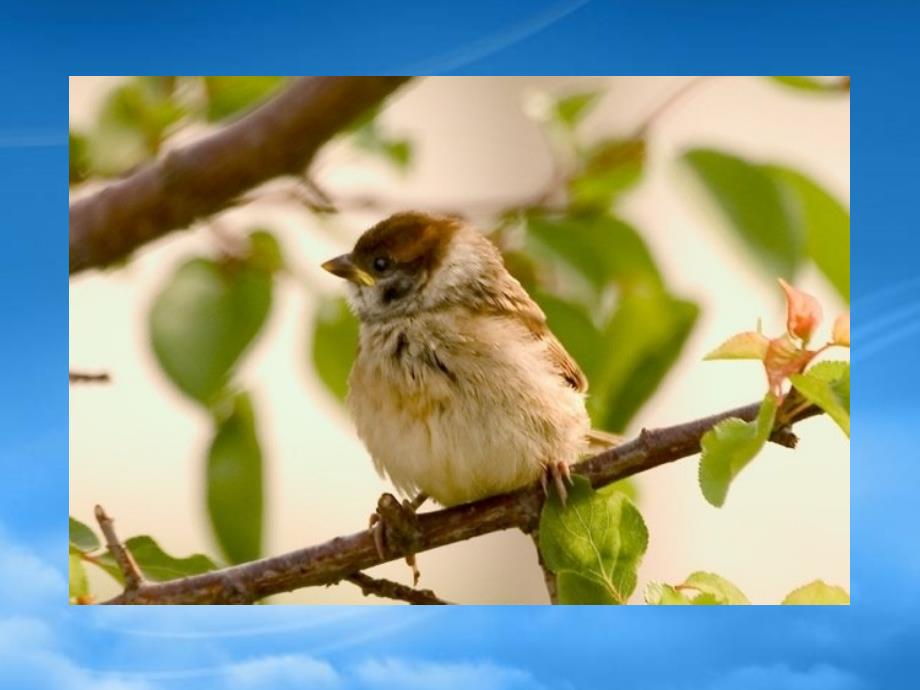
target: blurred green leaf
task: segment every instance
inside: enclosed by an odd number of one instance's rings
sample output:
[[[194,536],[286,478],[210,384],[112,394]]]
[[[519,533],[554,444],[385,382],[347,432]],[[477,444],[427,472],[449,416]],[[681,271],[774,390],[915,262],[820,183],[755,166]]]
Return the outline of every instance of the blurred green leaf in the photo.
[[[774,177],[763,168],[732,155],[710,149],[694,149],[685,153],[683,158],[697,175],[731,222],[732,226],[753,256],[762,266],[771,278],[782,277],[792,282],[803,257],[805,245],[805,234],[799,223],[795,222],[786,206],[784,197]]]
[[[824,361],[816,364],[802,374],[792,374],[789,379],[802,396],[825,411],[841,428],[849,438],[850,432],[850,367],[848,362],[838,361]]]
[[[850,77],[845,77],[832,80],[820,79],[814,77],[802,76],[774,76],[769,79],[784,86],[803,91],[819,93],[831,93],[848,92],[850,89]]]
[[[71,517],[69,519],[69,543],[71,550],[75,550],[84,553],[90,553],[100,548],[101,544],[99,538],[91,528],[85,524]]]
[[[701,440],[702,453],[699,468],[699,482],[704,496],[711,505],[719,508],[723,505],[731,482],[750,462],[764,446],[772,431],[777,409],[777,400],[771,393],[764,398],[757,418],[749,423],[737,418],[729,418],[720,422],[703,436]]]
[[[585,154],[579,171],[569,182],[570,203],[576,210],[581,208],[604,210],[610,207],[619,195],[634,186],[640,180],[644,165],[647,145],[643,139],[628,138],[626,139],[609,139],[601,141],[589,148]]]
[[[598,345],[601,340],[601,333],[593,324],[587,309],[581,305],[571,301],[564,300],[548,292],[535,290],[531,294],[545,314],[549,328],[557,337],[566,350],[577,362],[590,382],[608,355]]]
[[[377,119],[381,111],[380,106],[368,110],[360,116],[348,127],[344,131],[350,135],[355,146],[369,153],[380,156],[401,171],[406,171],[412,162],[413,152],[412,142],[407,139],[388,135],[380,125]]]
[[[248,263],[270,274],[280,270],[284,267],[285,263],[281,247],[273,234],[266,230],[259,229],[252,231],[249,235],[250,246]]]
[[[559,98],[553,105],[552,113],[554,118],[569,129],[574,129],[596,105],[604,93],[600,91],[587,91],[575,93]]]
[[[358,343],[358,322],[349,309],[344,298],[324,296],[320,298],[316,311],[313,324],[312,358],[315,369],[328,390],[340,401],[344,401],[347,391],[347,379],[357,351]]]
[[[89,149],[90,145],[86,135],[71,129],[69,135],[69,184],[73,185],[83,181],[90,175],[91,169],[91,165]]]
[[[554,493],[545,502],[539,524],[539,546],[546,566],[558,576],[560,603],[625,603],[636,586],[637,570],[648,544],[648,533],[641,514],[623,493],[618,491],[595,492],[586,478],[574,475],[566,507]]]
[[[83,602],[89,594],[89,584],[82,557],[78,554],[71,553],[69,557],[69,598],[71,602]]]
[[[678,299],[660,291],[654,291],[647,293],[632,293],[623,295],[613,315],[606,326],[596,349],[601,357],[601,363],[590,383],[588,407],[595,427],[619,433],[624,430],[634,415],[655,391],[679,355],[698,317],[699,309],[695,303]]]
[[[604,213],[592,213],[558,216],[532,212],[527,218],[527,237],[534,239],[581,274],[600,292],[614,282],[625,292],[651,286],[657,287],[661,285],[661,278],[650,252],[639,234],[633,227],[622,221]]]
[[[220,121],[252,108],[268,98],[285,83],[287,77],[275,76],[210,76],[204,78],[207,101],[206,117],[210,122]]]
[[[850,597],[846,590],[841,587],[829,585],[821,580],[816,580],[794,590],[782,601],[782,605],[849,605]]]
[[[243,262],[220,263],[204,259],[192,259],[179,266],[154,300],[149,316],[151,344],[161,366],[170,379],[186,394],[207,405],[212,404],[226,383],[232,370],[265,321],[271,302],[272,282],[271,273]]]
[[[781,166],[767,165],[762,168],[777,184],[784,196],[787,208],[795,223],[803,229],[808,254],[846,302],[850,301],[850,215],[843,205],[815,182],[797,171]]]
[[[701,571],[691,573],[680,587],[680,589],[690,588],[712,598],[712,603],[731,605],[744,605],[751,603],[742,591],[732,583],[724,578],[714,573]],[[693,603],[697,603],[695,599]]]
[[[137,77],[112,90],[105,98],[95,126],[87,136],[88,161],[93,173],[105,176],[121,174],[156,155],[169,129],[184,116],[185,111],[173,98],[172,77]]]
[[[658,582],[651,582],[645,587],[644,598],[647,604],[652,605],[689,605],[692,603],[688,597],[674,587],[670,585]]]
[[[261,554],[263,527],[263,470],[262,455],[257,436],[252,406],[248,395],[242,393],[235,396],[233,413],[218,422],[216,432],[208,453],[206,479],[208,512],[215,535],[222,550],[230,562],[238,563],[257,559]]]

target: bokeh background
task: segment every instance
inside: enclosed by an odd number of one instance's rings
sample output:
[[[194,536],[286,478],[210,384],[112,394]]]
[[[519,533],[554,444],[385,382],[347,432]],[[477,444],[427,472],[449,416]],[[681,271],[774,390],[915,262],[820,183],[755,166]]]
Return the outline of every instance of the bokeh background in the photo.
[[[110,384],[72,386],[70,398],[70,514],[92,525],[92,505],[102,503],[117,520],[121,535],[151,534],[173,555],[201,552],[220,558],[204,504],[204,456],[213,432],[211,419],[177,390],[162,372],[149,343],[148,315],[155,298],[177,265],[192,255],[217,256],[253,228],[268,228],[277,238],[291,271],[276,279],[270,318],[233,378],[252,395],[265,467],[266,507],[263,554],[279,553],[360,529],[386,484],[376,474],[345,413],[313,358],[315,327],[342,288],[317,267],[323,260],[346,250],[362,231],[391,211],[413,208],[462,211],[487,232],[500,226],[496,212],[541,194],[567,156],[567,135],[583,150],[628,138],[647,122],[640,175],[628,176],[605,203],[636,230],[647,245],[672,296],[697,303],[700,313],[674,363],[622,431],[681,422],[755,400],[764,392],[763,373],[755,362],[702,362],[703,355],[732,333],[752,328],[760,316],[768,334],[783,329],[783,305],[773,277],[683,155],[704,146],[753,162],[783,165],[805,174],[849,208],[849,94],[834,77],[819,82],[835,88],[809,90],[758,77],[529,77],[525,78],[437,77],[415,80],[392,97],[374,122],[375,138],[368,144],[366,131],[339,138],[323,150],[310,175],[341,207],[339,214],[319,213],[281,184],[262,191],[255,201],[221,215],[216,224],[171,236],[139,252],[125,266],[76,277],[70,285],[70,364],[75,369],[108,371]],[[696,460],[685,460],[638,477],[634,487],[652,537],[638,580],[680,581],[693,570],[715,570],[740,586],[754,603],[777,603],[792,589],[817,577],[849,589],[849,442],[827,418],[800,424],[800,446],[793,452],[771,445],[734,484],[727,505],[718,511],[703,500],[696,481]],[[423,583],[445,598],[466,603],[545,603],[546,593],[530,539],[509,531],[420,555]],[[133,82],[124,78],[70,78],[71,131],[95,132],[112,90]],[[848,307],[845,297],[810,260],[803,261],[795,283],[819,297],[829,319]],[[570,136],[552,121],[552,104],[571,95],[597,92],[597,100]],[[373,603],[348,584],[273,597],[279,603]],[[171,128],[162,147],[179,146],[220,125],[198,121]],[[535,251],[512,222],[508,250],[525,262]],[[577,304],[585,290],[565,272],[552,285]],[[91,571],[93,591],[102,597],[118,589],[105,575]],[[371,572],[408,582],[408,570],[399,562]],[[90,180],[72,187],[74,199],[106,182]],[[602,294],[612,310],[623,291]],[[410,144],[409,160],[393,142]]]

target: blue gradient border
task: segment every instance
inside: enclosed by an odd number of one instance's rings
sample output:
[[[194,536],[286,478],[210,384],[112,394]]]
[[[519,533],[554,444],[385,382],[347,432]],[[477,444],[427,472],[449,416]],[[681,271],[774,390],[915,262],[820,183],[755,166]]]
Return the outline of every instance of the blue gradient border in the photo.
[[[664,2],[540,1],[513,3],[363,3],[350,0],[321,4],[156,2],[5,6],[0,27],[0,262],[3,382],[0,552],[21,576],[0,581],[0,687],[97,687],[103,678],[114,688],[245,687],[246,674],[227,675],[227,665],[267,655],[296,655],[271,688],[298,678],[305,687],[373,686],[375,671],[397,682],[407,666],[367,666],[367,659],[409,659],[418,669],[449,668],[455,673],[418,687],[450,687],[455,677],[493,679],[493,687],[589,688],[616,684],[634,688],[912,688],[915,674],[911,649],[920,649],[920,553],[916,533],[920,471],[916,440],[920,295],[917,195],[920,159],[917,27],[920,9],[901,2]],[[683,608],[565,609],[510,607],[448,609],[245,609],[110,611],[68,608],[62,603],[67,495],[67,188],[62,182],[67,162],[67,75],[123,73],[297,73],[466,73],[474,74],[852,74],[852,166],[854,377],[852,464],[852,606],[845,608]],[[296,665],[306,654],[319,665]]]

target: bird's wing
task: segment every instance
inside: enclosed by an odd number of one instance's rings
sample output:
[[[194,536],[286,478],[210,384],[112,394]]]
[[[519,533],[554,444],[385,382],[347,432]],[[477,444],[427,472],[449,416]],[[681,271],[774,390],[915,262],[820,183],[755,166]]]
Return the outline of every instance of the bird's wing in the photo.
[[[558,372],[568,385],[581,394],[588,391],[588,381],[578,365],[548,327],[545,315],[517,280],[506,272],[504,280],[500,281],[500,289],[492,304],[501,315],[511,317],[522,323],[535,338],[546,343],[546,351],[549,362]]]

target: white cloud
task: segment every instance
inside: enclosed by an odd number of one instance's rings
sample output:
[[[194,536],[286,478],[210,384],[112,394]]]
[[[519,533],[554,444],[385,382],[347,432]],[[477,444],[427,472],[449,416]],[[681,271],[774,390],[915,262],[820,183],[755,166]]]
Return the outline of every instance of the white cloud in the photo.
[[[0,562],[0,607],[7,611],[33,610],[47,604],[65,604],[67,600],[67,585],[64,575],[29,551],[8,541],[0,528],[0,553],[4,554]]]
[[[777,664],[768,666],[749,666],[733,669],[729,673],[706,686],[707,690],[773,690],[778,687],[787,690],[866,690],[867,686],[860,678],[848,672],[831,665],[821,664],[802,670],[795,670],[784,664]]]
[[[304,655],[279,655],[258,658],[230,665],[225,669],[227,686],[235,690],[297,688],[338,688],[342,684],[339,675],[329,663]]]
[[[54,649],[55,637],[52,627],[43,621],[36,618],[18,616],[0,619],[0,666],[3,670],[2,682],[21,690],[50,690],[61,688],[72,690],[154,690],[154,686],[144,682],[121,679],[111,675],[95,673],[82,668]]]
[[[497,665],[490,662],[447,662],[411,661],[396,659],[368,660],[355,668],[355,675],[364,687],[387,689],[397,687],[403,690],[466,690],[471,687],[480,690],[541,690],[545,687],[537,682],[529,672],[515,668]]]

